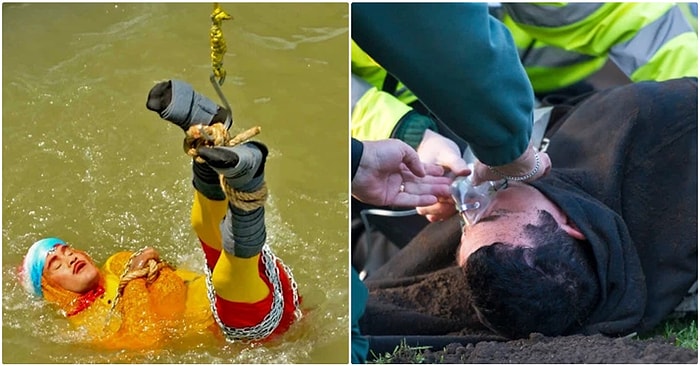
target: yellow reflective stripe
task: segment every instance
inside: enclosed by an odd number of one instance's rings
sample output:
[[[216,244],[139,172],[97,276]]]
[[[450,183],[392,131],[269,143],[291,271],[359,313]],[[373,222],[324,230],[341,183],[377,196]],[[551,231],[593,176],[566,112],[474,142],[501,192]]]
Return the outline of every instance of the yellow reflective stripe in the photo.
[[[698,77],[698,63],[697,59],[698,51],[698,42],[697,35],[693,32],[689,32],[681,35],[668,42],[644,65],[638,68],[630,77],[633,81],[651,80],[660,81],[683,77]]]
[[[684,33],[689,33],[695,35],[691,27],[687,22],[679,8],[673,7],[662,16],[638,31],[633,38],[626,42],[617,45],[610,50],[610,59],[627,75],[632,75],[639,68],[648,63],[650,59],[656,55],[660,49],[666,45],[670,39],[671,40]],[[672,66],[675,62],[686,62],[681,58],[686,58],[697,59],[697,53],[689,53],[681,51],[673,54],[675,56],[680,56],[681,60],[675,59],[664,66]],[[686,45],[675,43],[681,48],[686,48]],[[697,44],[697,37],[692,43]]]
[[[609,49],[616,45],[632,38],[638,30],[651,23],[667,12],[674,5],[671,3],[605,3],[595,12],[581,21],[560,27],[540,27],[517,23],[521,28],[535,38],[549,44],[560,47],[565,49],[595,56],[605,55]],[[569,4],[573,7],[581,4]]]
[[[529,34],[519,27],[508,14],[504,14],[503,22],[509,29],[518,48],[519,55],[535,92],[540,93],[550,92],[576,83],[586,78],[594,73],[604,65],[606,60],[606,56],[592,56],[549,45],[540,41],[535,41]]]
[[[382,68],[353,41],[351,43],[351,72],[354,74],[359,76],[366,81],[380,90],[386,75],[386,71]]]
[[[381,91],[385,79],[387,75],[387,72],[367,54],[353,41],[351,41],[351,72],[360,77]],[[395,95],[396,97],[403,102],[407,104],[414,102],[417,98],[412,92],[401,83],[399,81]]]
[[[538,93],[552,91],[585,79],[603,66],[607,55],[634,81],[647,80],[666,80],[672,78],[697,75],[697,39],[686,20],[680,8],[671,3],[621,3],[589,4],[575,3],[564,6],[547,4],[503,4],[511,17],[505,16],[504,21],[511,31],[534,89]],[[532,43],[532,39],[538,40],[527,50]]]
[[[351,111],[354,109],[358,102],[366,93],[369,89],[373,88],[373,86],[360,77],[354,74],[351,74],[351,83],[350,87],[351,97]]]
[[[534,40],[530,35],[517,26],[511,17],[506,14],[503,19],[503,23],[507,26],[510,31],[513,38],[514,42],[518,49],[519,56],[524,66],[541,67],[560,67],[573,65],[577,63],[590,61],[592,56],[582,54],[578,52],[568,51],[558,47],[551,46],[543,42]]]
[[[351,136],[360,140],[377,140],[389,138],[397,122],[412,109],[394,97],[387,93],[379,91],[375,88],[371,88],[360,98],[352,112],[351,119]]]
[[[522,53],[531,43],[534,39],[526,32],[521,29],[507,13],[504,13],[502,21],[510,31],[514,42],[520,53],[521,58],[522,57]]]
[[[396,98],[405,104],[410,104],[419,99],[407,88],[401,83],[399,82],[396,93]]]

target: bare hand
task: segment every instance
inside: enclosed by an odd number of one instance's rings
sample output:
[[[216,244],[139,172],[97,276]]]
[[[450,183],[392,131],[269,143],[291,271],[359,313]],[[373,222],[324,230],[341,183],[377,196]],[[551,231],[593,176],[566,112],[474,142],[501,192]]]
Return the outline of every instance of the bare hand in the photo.
[[[139,270],[137,269],[145,268],[147,263],[150,259],[159,260],[159,253],[154,249],[150,247],[147,247],[139,254],[132,259],[130,264],[129,271]]]
[[[404,142],[394,139],[376,141],[363,141],[364,148],[358,169],[352,181],[351,187],[353,196],[361,201],[380,206],[395,206],[412,207],[430,205],[436,203],[438,196],[449,195],[451,180],[443,176],[444,170],[439,166],[432,164],[425,164],[421,162],[416,151]]]
[[[437,203],[429,206],[417,207],[417,213],[421,215],[426,217],[427,220],[431,222],[442,221],[452,216],[457,212],[454,200],[450,197],[440,197]]]

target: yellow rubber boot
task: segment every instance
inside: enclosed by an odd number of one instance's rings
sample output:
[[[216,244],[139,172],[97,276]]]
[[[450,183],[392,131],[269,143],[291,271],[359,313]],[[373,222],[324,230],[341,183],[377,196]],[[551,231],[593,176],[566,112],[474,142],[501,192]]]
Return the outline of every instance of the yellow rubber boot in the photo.
[[[217,250],[221,250],[222,246],[221,233],[219,224],[225,215],[229,202],[225,200],[221,201],[210,200],[198,191],[195,191],[194,199],[191,214],[191,224],[197,236],[209,246]]]
[[[218,260],[212,274],[212,281],[217,295],[228,301],[248,303],[255,303],[264,299],[269,295],[270,291],[267,285],[260,276],[258,269],[260,254],[254,256],[249,258],[243,258],[237,257],[223,250]]]

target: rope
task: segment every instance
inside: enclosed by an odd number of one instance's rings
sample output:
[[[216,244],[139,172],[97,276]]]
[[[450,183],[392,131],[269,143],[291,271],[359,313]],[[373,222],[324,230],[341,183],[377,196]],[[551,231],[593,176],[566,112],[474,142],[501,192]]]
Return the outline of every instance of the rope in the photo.
[[[264,206],[268,195],[267,185],[264,181],[261,188],[253,192],[248,192],[238,191],[226,183],[224,177],[220,175],[221,184],[229,200],[229,203],[242,210],[247,211],[251,211]]]
[[[261,129],[259,126],[256,126],[241,132],[231,138],[227,129],[222,123],[216,123],[210,126],[198,125],[191,126],[186,132],[186,136],[183,142],[183,148],[186,154],[194,159],[199,163],[204,163],[204,160],[198,155],[197,150],[201,147],[226,146],[234,146],[244,142],[260,133]]]
[[[240,133],[230,139],[228,132],[228,126],[218,123],[211,126],[190,126],[183,144],[186,154],[192,157],[199,163],[204,163],[203,159],[198,156],[197,149],[203,146],[234,146],[251,138],[260,132],[260,126],[254,127]],[[211,56],[213,73],[212,78],[212,83],[220,97],[230,111],[228,104],[219,86],[223,84],[226,74],[223,68],[223,58],[227,49],[221,28],[223,20],[233,19],[232,17],[223,11],[218,4],[214,2],[214,9],[211,15],[212,25],[210,31]],[[264,206],[268,193],[265,183],[259,190],[253,192],[244,192],[238,191],[226,184],[224,178],[220,177],[222,186],[229,198],[229,202],[239,208],[247,211]],[[217,86],[214,77],[219,78]]]
[[[128,283],[132,280],[145,277],[148,284],[152,283],[157,277],[161,269],[168,266],[164,263],[151,259],[147,261],[147,267],[145,267],[123,274],[120,280],[118,288],[118,294],[121,294]]]
[[[132,254],[126,264],[124,270],[121,274],[117,291],[111,307],[110,312],[114,310],[123,293],[125,288],[129,282],[135,279],[146,277],[146,281],[148,284],[152,283],[156,280],[161,269],[171,266],[169,264],[163,261],[153,259],[149,259],[146,263],[147,267],[144,267],[131,271],[129,269],[132,263],[133,259],[142,254],[146,248],[143,248]]]
[[[214,9],[211,15],[212,26],[211,26],[209,35],[210,39],[211,58],[213,74],[218,80],[219,85],[222,85],[226,76],[226,72],[223,68],[223,59],[227,49],[226,43],[223,34],[222,28],[221,28],[223,20],[228,20],[233,18],[221,9],[218,3],[214,3]]]
[[[246,141],[260,133],[261,129],[258,125],[238,134],[231,138],[227,129],[222,123],[216,123],[210,126],[196,125],[191,126],[186,132],[186,136],[183,142],[183,148],[186,154],[192,157],[199,163],[204,163],[204,160],[198,155],[197,150],[201,147],[224,146],[234,146]],[[221,186],[229,198],[229,202],[240,209],[248,211],[264,206],[268,193],[267,187],[264,181],[262,186],[259,190],[252,192],[246,192],[238,191],[228,185],[225,181],[224,177],[220,175]]]

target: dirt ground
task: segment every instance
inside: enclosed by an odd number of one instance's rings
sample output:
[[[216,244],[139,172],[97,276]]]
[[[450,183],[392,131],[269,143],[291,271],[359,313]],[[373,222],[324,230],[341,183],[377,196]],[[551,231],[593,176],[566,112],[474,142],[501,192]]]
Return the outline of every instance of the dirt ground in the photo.
[[[540,334],[532,334],[529,339],[501,342],[490,341],[464,345],[456,343],[450,344],[443,350],[422,350],[422,363],[527,363],[647,363],[698,364],[697,352],[689,349],[674,346],[671,341],[660,338],[645,340],[638,340],[622,338],[609,338],[601,335],[587,336],[545,337]],[[416,354],[400,353],[391,361],[395,363],[416,363]]]
[[[463,278],[456,269],[449,269],[438,271],[409,285],[370,288],[371,315],[365,320],[367,327],[373,322],[376,331],[384,330],[391,324],[403,324],[404,329],[413,330],[420,328],[426,332],[413,334],[438,334],[426,324],[440,324],[441,329],[462,329],[441,333],[446,336],[471,337],[475,340],[468,343],[444,343],[448,346],[418,351],[406,349],[390,361],[396,363],[417,363],[418,359],[425,363],[677,363],[698,363],[697,351],[674,346],[673,341],[659,337],[643,340],[633,338],[612,338],[601,335],[586,336],[578,335],[555,337],[547,337],[540,334],[532,334],[527,339],[495,341],[495,334],[488,334],[473,317],[468,306],[469,296],[462,291],[455,291],[456,287],[464,289]],[[410,315],[416,312],[423,314],[419,317]],[[422,357],[416,357],[416,352],[422,353]],[[410,313],[402,309],[410,309]]]

